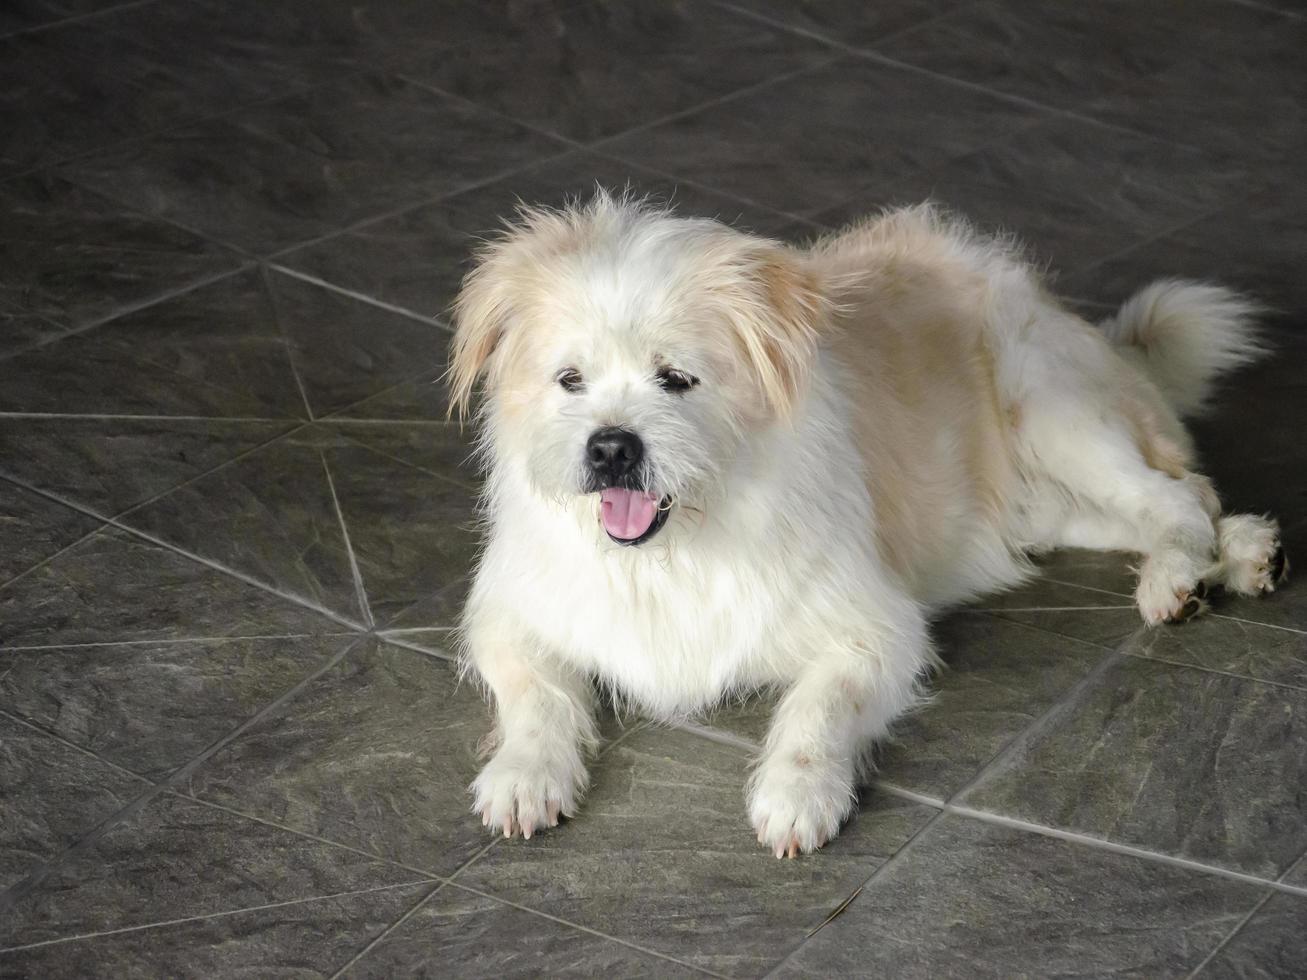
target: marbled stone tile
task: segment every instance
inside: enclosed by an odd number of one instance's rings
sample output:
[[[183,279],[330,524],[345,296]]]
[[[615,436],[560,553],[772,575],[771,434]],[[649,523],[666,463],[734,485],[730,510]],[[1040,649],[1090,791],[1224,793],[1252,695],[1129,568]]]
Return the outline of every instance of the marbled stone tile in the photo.
[[[64,327],[76,327],[150,300],[162,294],[235,268],[240,259],[233,253],[178,228],[135,213],[98,195],[49,174],[13,180],[0,187],[0,305],[39,316]]]
[[[263,976],[328,977],[382,932],[433,886],[425,884],[386,886],[355,893],[215,915],[179,923],[125,931],[0,952],[0,978],[105,976],[126,977],[170,976],[174,977]]]
[[[1107,653],[1101,648],[988,616],[962,612],[937,623],[933,631],[944,668],[930,680],[930,701],[897,723],[892,739],[876,749],[877,776],[891,783],[942,800],[957,792],[1029,725],[1080,681]],[[762,698],[718,709],[707,717],[707,724],[760,743],[765,736],[774,699]]]
[[[507,980],[511,978],[568,977],[677,978],[703,976],[700,972],[613,941],[501,903],[450,884],[441,890],[344,974],[349,978],[436,977],[456,976],[465,980]]]
[[[733,0],[731,7],[853,46],[865,46],[945,14],[954,8],[967,5],[971,0],[900,0],[896,2],[869,4],[854,0],[797,0]]]
[[[721,974],[759,976],[773,966],[846,899],[935,812],[931,808],[875,795],[818,856],[781,862],[758,846],[744,809],[745,756],[739,751],[680,732],[653,729],[628,736],[600,760],[580,814],[557,831],[526,841],[506,841],[486,853],[459,877],[461,883]]]
[[[14,713],[117,765],[153,778],[176,769],[267,705],[352,641],[352,636],[334,636],[196,640],[164,643],[137,643],[100,647],[62,647],[8,651],[0,678],[0,709]]]
[[[388,625],[398,613],[437,594],[469,574],[481,542],[477,528],[476,491],[361,447],[333,449],[327,453],[341,510],[375,622]],[[432,625],[413,622],[403,625]]]
[[[942,164],[1043,118],[1040,113],[993,96],[914,72],[849,57],[829,66],[607,143],[606,152],[801,216],[822,212],[862,191]]]
[[[616,3],[588,0],[561,12],[545,31],[535,21],[525,21],[518,31],[499,30],[494,42],[469,46],[458,42],[403,61],[402,72],[498,112],[584,143],[683,111],[795,69],[829,60],[833,54],[827,46],[708,4],[687,4],[674,0]]]
[[[815,219],[834,227],[889,205],[905,205],[931,199],[976,224],[982,231],[1015,234],[1036,262],[1050,265],[1053,273],[1073,272],[1240,198],[1248,192],[1249,166],[1238,159],[1222,158],[1155,139],[1105,128],[1075,118],[1055,118],[930,170],[884,186],[874,186]],[[1176,181],[1176,173],[1186,174],[1186,180]]]
[[[197,85],[189,73],[170,71],[133,37],[110,33],[105,26],[122,11],[108,17],[60,25],[45,30],[0,39],[0,161],[0,176],[35,169],[188,119],[232,107],[231,93],[219,87]],[[238,80],[233,78],[225,89],[235,88]]]
[[[45,418],[0,418],[0,471],[111,517],[267,442],[290,429],[295,423],[208,420]]]
[[[0,926],[0,946],[14,946],[200,916],[420,880],[414,872],[341,848],[164,792],[147,802],[138,812],[107,830],[91,845],[53,868],[42,880],[17,898]]]
[[[115,529],[96,533],[30,573],[0,589],[0,646],[54,645],[205,636],[234,636],[335,632],[342,627],[328,618],[176,553]]]
[[[0,410],[28,412],[294,418],[305,413],[272,303],[258,273],[249,271],[126,315],[94,329],[79,333],[0,361]]]
[[[7,889],[76,842],[99,822],[116,812],[148,788],[149,784],[12,719],[0,713],[0,783],[4,788],[4,819],[0,821],[0,892]],[[4,927],[0,924],[0,946],[7,945],[3,940]]]
[[[192,774],[184,788],[191,795],[442,875],[455,871],[492,840],[473,813],[466,789],[479,768],[477,745],[490,729],[489,711],[472,684],[458,684],[454,665],[429,656],[369,639],[297,695],[285,708],[230,743]]]
[[[1188,144],[1237,154],[1291,185],[1300,184],[1301,156],[1307,144],[1307,72],[1301,54],[1307,46],[1307,18],[1292,18],[1248,4],[1210,3],[1185,5],[1186,30],[1176,33],[1173,17],[1163,13],[1164,29],[1174,32],[1176,53],[1162,71],[1128,78],[1124,86],[1095,91],[1082,109],[1095,117]],[[1153,16],[1167,9],[1162,5],[1131,5],[1139,8],[1152,7]]]
[[[1307,199],[1277,189],[1216,213],[1064,278],[1059,285],[1072,293],[1119,304],[1152,279],[1181,277],[1212,280],[1242,291],[1271,307],[1278,315],[1297,325],[1307,314],[1307,289],[1300,274],[1299,258],[1307,249]]]
[[[1277,893],[1218,952],[1199,975],[1207,980],[1271,980],[1298,975],[1307,961],[1307,932],[1302,927],[1307,918],[1307,897]]]
[[[0,358],[17,350],[24,349],[63,333],[63,329],[59,325],[36,314],[13,310],[0,306]]]
[[[37,28],[70,18],[94,13],[120,4],[125,0],[9,0],[0,11],[0,35]]]
[[[519,204],[558,206],[575,199],[588,200],[598,184],[617,194],[629,188],[632,193],[674,205],[679,213],[718,217],[734,225],[772,236],[791,226],[793,219],[664,177],[636,165],[585,152],[577,152],[463,193],[363,227],[279,257],[281,264],[424,315],[443,315],[449,311],[478,244],[515,216]]]
[[[1217,615],[1198,621],[1193,629],[1157,629],[1143,631],[1126,649],[1134,655],[1167,662],[1185,664],[1236,674],[1257,680],[1290,685],[1307,689],[1307,632],[1297,632],[1228,618],[1224,615],[1232,604],[1224,602],[1216,605]]]
[[[1115,0],[1090,9],[1066,4],[1043,4],[1026,0],[1001,0],[968,5],[874,45],[881,54],[927,70],[1047,104],[1076,108],[1099,94],[1121,90],[1132,78],[1147,78],[1171,62],[1177,44],[1193,40],[1159,14],[1160,6]]]
[[[214,237],[262,253],[281,250],[374,215],[446,194],[564,150],[564,145],[410,83],[382,75],[353,76],[273,104],[260,105],[81,160],[64,169],[72,179],[149,213],[172,219]]]
[[[819,976],[970,977],[978,976],[1179,977],[1193,970],[1264,894],[1251,885],[972,820],[946,817],[926,832],[838,918],[810,940],[776,975],[784,977]]]
[[[97,529],[101,522],[9,483],[0,481],[0,586]]]
[[[291,350],[291,356],[315,417],[347,407],[412,378],[424,364],[437,372],[444,369],[450,332],[434,321],[401,315],[288,275],[273,272],[269,280],[281,326]]]
[[[336,612],[358,623],[365,620],[350,562],[349,547],[332,492],[328,463],[320,449],[292,434],[124,515],[122,523],[245,574],[283,594],[293,595]]]
[[[1128,552],[1065,548],[1032,556],[1034,563],[1039,570],[1036,582],[1045,581],[1051,586],[1059,582],[1106,594],[1099,597],[1101,602],[1112,603],[1114,594],[1129,602],[1136,586],[1136,576],[1132,566],[1138,564],[1139,556]]]
[[[1289,866],[1307,846],[1307,822],[1300,788],[1307,776],[1307,691],[1129,657],[1116,664],[1062,711],[1059,718],[1027,741],[965,798],[968,805],[1097,837],[1272,878]]]

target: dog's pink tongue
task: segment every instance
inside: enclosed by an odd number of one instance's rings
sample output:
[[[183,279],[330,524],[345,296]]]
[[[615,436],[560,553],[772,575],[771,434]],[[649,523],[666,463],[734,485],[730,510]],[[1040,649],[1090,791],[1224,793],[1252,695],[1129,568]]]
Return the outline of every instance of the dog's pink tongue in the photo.
[[[655,518],[657,502],[653,496],[647,493],[609,487],[601,492],[601,518],[604,528],[612,537],[627,540],[638,538],[648,530]]]

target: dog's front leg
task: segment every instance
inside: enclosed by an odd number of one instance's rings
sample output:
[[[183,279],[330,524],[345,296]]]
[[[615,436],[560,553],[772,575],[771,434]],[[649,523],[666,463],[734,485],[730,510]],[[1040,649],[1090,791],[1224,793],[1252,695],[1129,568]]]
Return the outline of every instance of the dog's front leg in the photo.
[[[468,666],[478,674],[492,695],[496,716],[496,752],[469,788],[474,796],[474,811],[482,816],[483,824],[508,837],[517,832],[529,839],[536,830],[556,826],[560,815],[573,815],[588,782],[584,754],[596,741],[591,689],[587,679],[541,649],[522,631],[490,614],[473,615],[466,631]]]
[[[807,664],[776,710],[764,749],[748,789],[749,815],[759,841],[779,857],[814,851],[833,838],[855,805],[860,764],[871,742],[885,734],[890,724],[919,698],[919,679],[932,658],[923,618],[915,607],[906,602],[895,617],[863,640],[837,644]]]

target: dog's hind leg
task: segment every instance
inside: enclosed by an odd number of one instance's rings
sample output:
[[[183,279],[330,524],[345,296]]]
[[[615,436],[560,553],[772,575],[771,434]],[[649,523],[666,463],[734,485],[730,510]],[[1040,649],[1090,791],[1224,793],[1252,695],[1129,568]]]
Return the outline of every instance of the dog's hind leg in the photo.
[[[1220,504],[1209,480],[1188,470],[1186,453],[1164,436],[1146,430],[1118,408],[1099,406],[1096,411],[1065,401],[1047,412],[1030,412],[1028,427],[1022,434],[1030,456],[1040,470],[1039,493],[1050,494],[1062,513],[1040,532],[1039,546],[1073,546],[1131,550],[1142,553],[1136,597],[1143,618],[1150,624],[1182,621],[1206,609],[1208,581],[1220,566],[1216,520]],[[1050,509],[1047,501],[1037,501],[1036,508]]]

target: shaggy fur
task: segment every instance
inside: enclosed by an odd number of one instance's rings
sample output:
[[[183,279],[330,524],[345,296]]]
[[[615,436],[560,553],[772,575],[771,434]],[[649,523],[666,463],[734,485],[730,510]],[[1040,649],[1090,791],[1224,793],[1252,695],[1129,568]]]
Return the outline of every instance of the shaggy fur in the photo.
[[[459,298],[450,379],[453,406],[466,412],[478,381],[485,380],[480,415],[489,534],[462,624],[465,664],[494,697],[498,749],[472,786],[476,810],[493,830],[527,836],[575,811],[587,783],[585,755],[596,739],[591,702],[594,678],[659,719],[680,719],[733,694],[769,686],[784,692],[748,790],[748,813],[760,841],[780,857],[821,847],[850,812],[864,750],[917,701],[933,658],[926,621],[938,609],[1023,580],[1031,551],[1067,546],[1139,551],[1138,606],[1150,625],[1201,612],[1208,585],[1249,593],[1270,592],[1284,572],[1275,522],[1252,515],[1222,516],[1211,482],[1194,471],[1192,447],[1179,417],[1205,403],[1215,377],[1259,355],[1248,302],[1218,287],[1171,281],[1150,286],[1097,329],[1060,305],[1016,250],[926,206],[885,213],[802,250],[602,193],[589,204],[559,211],[531,209],[483,251]],[[633,547],[609,536],[588,471],[587,440],[610,426],[639,435],[645,450],[631,481],[670,512],[663,528]],[[696,383],[669,391],[666,372]]]

